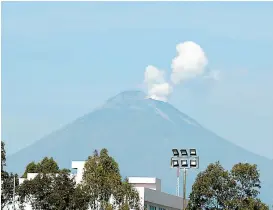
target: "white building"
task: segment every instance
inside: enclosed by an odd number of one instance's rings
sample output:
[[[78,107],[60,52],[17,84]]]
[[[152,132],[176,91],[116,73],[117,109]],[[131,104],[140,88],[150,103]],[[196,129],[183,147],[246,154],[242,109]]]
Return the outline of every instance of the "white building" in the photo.
[[[144,177],[129,177],[129,183],[130,183],[137,189],[139,193],[142,206],[143,206],[148,210],[180,210],[182,209],[183,201],[182,197],[180,197],[165,193],[161,191],[161,180],[156,178]]]
[[[146,177],[129,177],[128,179],[129,181],[139,193],[140,197],[141,205],[148,210],[182,210],[183,201],[182,197],[180,197],[165,193],[161,191],[161,180],[156,178]],[[85,161],[72,161],[72,168],[77,170],[76,174],[71,176],[75,178],[76,183],[80,183],[82,179],[83,172]],[[23,183],[24,179],[33,179],[38,173],[28,173],[26,178],[19,178],[19,184]],[[31,206],[27,205],[25,210],[31,210]]]

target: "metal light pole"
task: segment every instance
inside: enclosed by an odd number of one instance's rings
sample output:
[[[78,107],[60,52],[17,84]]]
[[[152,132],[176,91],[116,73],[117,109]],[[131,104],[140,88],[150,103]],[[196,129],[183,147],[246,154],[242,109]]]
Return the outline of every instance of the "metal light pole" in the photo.
[[[179,154],[178,149],[172,149],[173,155],[173,156],[171,159],[171,167],[175,167],[176,168],[180,171],[180,169],[183,169],[183,206],[182,210],[185,210],[186,208],[186,183],[187,169],[192,169],[190,168],[197,169],[199,168],[199,158],[197,155],[196,149],[189,149],[189,156],[188,154],[188,150],[186,149],[180,149],[181,155]],[[179,197],[179,186],[177,186],[177,194]],[[179,177],[177,180],[177,184],[179,184]]]
[[[181,169],[177,168],[177,180],[176,193],[177,196],[180,196],[180,170]]]
[[[187,173],[186,175],[187,171],[187,170],[188,169],[184,168],[183,181],[183,210],[187,209],[186,208],[186,177]]]

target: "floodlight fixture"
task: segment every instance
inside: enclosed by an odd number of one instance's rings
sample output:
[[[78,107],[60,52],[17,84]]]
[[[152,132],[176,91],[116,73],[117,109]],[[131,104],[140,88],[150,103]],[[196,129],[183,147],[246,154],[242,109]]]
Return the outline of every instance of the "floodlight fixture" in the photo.
[[[190,162],[190,167],[193,168],[198,168],[198,160],[196,159],[191,159]]]
[[[172,149],[173,155],[173,156],[171,159],[171,167],[176,167],[180,172],[180,169],[183,169],[184,173],[183,188],[183,210],[187,209],[186,208],[186,182],[187,170],[192,169],[198,169],[199,167],[199,156],[197,156],[197,150],[192,148],[188,148],[190,149]],[[179,186],[179,175],[178,178],[178,184],[177,186]],[[180,150],[180,155],[179,153]],[[176,188],[179,189],[178,187]]]
[[[181,168],[187,168],[188,166],[188,160],[186,159],[182,159],[181,162]]]
[[[188,156],[188,153],[186,149],[181,149],[180,152],[181,152],[181,156],[185,157]]]
[[[196,149],[190,149],[190,156],[197,156],[197,154]]]
[[[178,160],[172,160],[172,167],[179,167],[179,163]]]
[[[173,155],[177,157],[179,156],[179,154],[178,149],[172,149]]]

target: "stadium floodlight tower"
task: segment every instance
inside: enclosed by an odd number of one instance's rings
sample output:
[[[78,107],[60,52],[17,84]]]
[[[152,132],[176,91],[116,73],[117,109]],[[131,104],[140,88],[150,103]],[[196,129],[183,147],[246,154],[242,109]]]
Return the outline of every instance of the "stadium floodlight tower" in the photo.
[[[184,174],[183,179],[183,210],[187,209],[186,208],[186,180],[187,170],[190,169],[198,169],[199,167],[199,156],[198,158],[196,149],[190,148],[192,149],[180,149],[180,155],[178,149],[172,149],[173,155],[173,156],[171,159],[171,167],[173,168],[177,168],[178,170],[183,169]]]

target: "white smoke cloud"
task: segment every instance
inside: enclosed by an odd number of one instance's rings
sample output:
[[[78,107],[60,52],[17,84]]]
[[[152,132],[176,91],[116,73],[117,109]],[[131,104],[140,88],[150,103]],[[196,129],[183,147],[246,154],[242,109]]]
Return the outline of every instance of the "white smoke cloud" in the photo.
[[[164,72],[159,70],[155,67],[151,65],[150,65],[146,67],[146,68],[144,76],[144,81],[147,86],[148,90],[148,97],[154,99],[154,100],[167,101],[168,95],[172,92],[172,88],[169,83],[168,84],[165,80],[165,76]]]
[[[168,99],[168,96],[171,94],[172,90],[172,88],[169,83],[165,82],[166,83],[157,84],[153,84],[151,88],[148,90],[148,94],[149,98],[151,98],[155,100],[165,101],[165,103]]]
[[[144,82],[149,85],[150,84],[159,83],[163,83],[165,82],[165,78],[163,77],[165,77],[164,72],[159,70],[155,67],[151,65],[150,65],[146,67],[146,70],[144,76]]]
[[[174,84],[172,85],[165,80],[165,75],[164,71],[159,70],[155,67],[150,65],[146,68],[144,76],[144,83],[146,84],[148,91],[148,97],[156,100],[167,101],[168,97],[173,91],[173,86],[178,84],[186,80],[192,79],[203,74],[208,63],[208,61],[204,51],[199,45],[190,41],[186,41],[188,42],[181,43],[176,46],[177,56],[173,59],[171,64],[172,72],[170,76],[170,81]]]
[[[208,61],[204,52],[202,48],[197,44],[193,42],[189,41],[186,42],[182,43],[181,43],[176,46],[176,48],[178,55],[173,59],[171,67],[172,67],[171,81],[175,84],[179,84],[181,82],[185,80],[191,79],[195,77],[199,76],[203,74],[206,66],[208,63]]]

